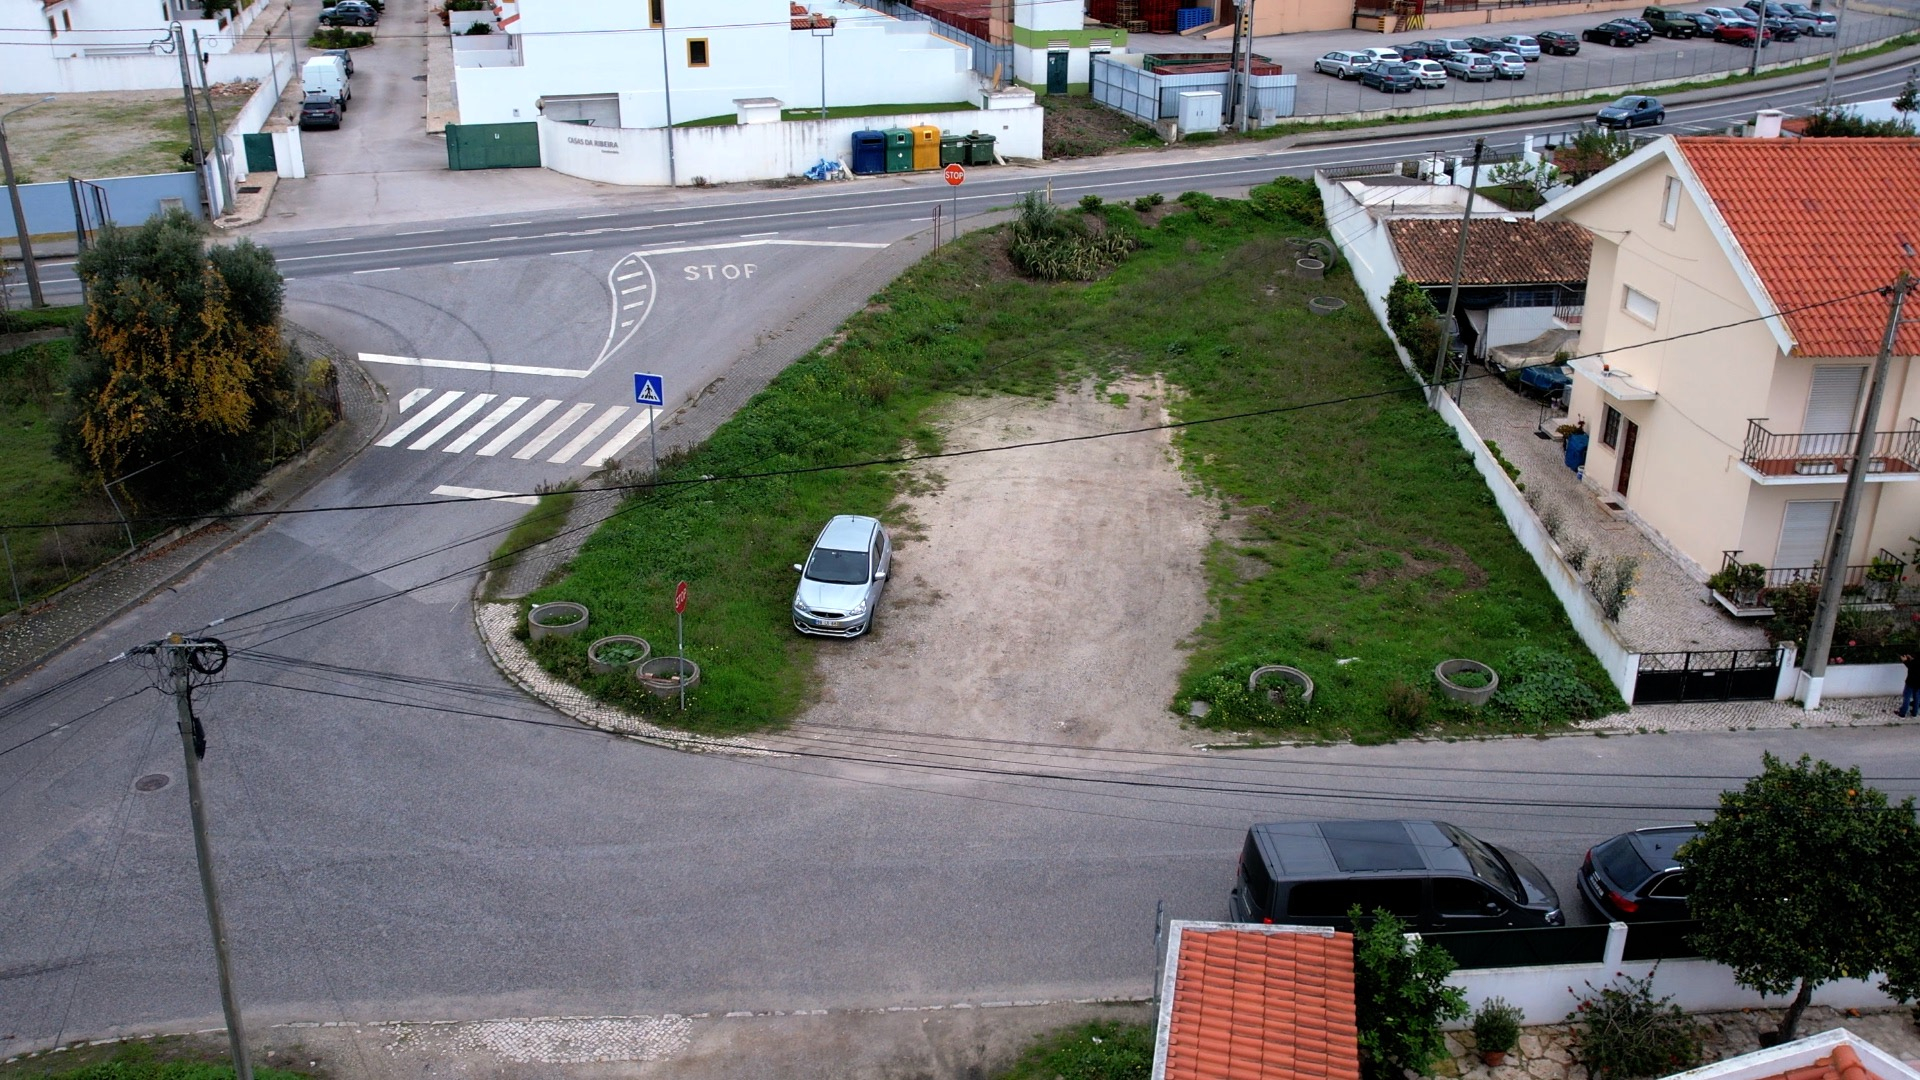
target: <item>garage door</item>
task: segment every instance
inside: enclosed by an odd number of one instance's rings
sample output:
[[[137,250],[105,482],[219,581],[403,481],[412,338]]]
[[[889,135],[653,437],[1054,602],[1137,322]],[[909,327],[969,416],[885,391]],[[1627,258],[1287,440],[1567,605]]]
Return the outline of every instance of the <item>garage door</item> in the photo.
[[[447,125],[445,129],[449,168],[455,171],[508,168],[536,168],[542,165],[536,124],[531,122],[505,124],[471,125]]]

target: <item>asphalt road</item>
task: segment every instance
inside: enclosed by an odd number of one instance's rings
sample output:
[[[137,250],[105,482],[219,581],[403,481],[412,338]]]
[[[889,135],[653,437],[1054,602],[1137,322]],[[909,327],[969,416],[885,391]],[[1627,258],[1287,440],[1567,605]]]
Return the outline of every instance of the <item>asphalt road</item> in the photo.
[[[130,645],[206,625],[241,652],[197,706],[208,728],[207,789],[242,999],[256,1021],[808,1008],[1140,994],[1148,989],[1154,902],[1176,917],[1219,917],[1242,831],[1253,820],[1297,816],[1439,815],[1531,854],[1567,891],[1581,851],[1613,831],[1705,814],[1716,791],[1755,771],[1764,748],[1859,764],[1894,793],[1920,791],[1920,753],[1905,730],[1868,729],[1534,740],[1168,757],[995,747],[821,732],[803,756],[751,759],[681,755],[561,725],[506,686],[478,650],[466,610],[472,574],[519,508],[454,501],[445,507],[288,517],[11,687],[0,702],[0,872],[11,917],[0,923],[0,1050],[213,1021],[219,1009],[195,876],[171,705],[130,662],[104,663]],[[295,312],[352,350],[475,366],[374,365],[394,390],[387,435],[434,402],[456,392],[436,417],[315,488],[308,505],[368,504],[450,483],[508,489],[580,470],[585,459],[551,460],[572,432],[527,458],[412,446],[480,394],[494,394],[469,421],[517,396],[610,409],[632,369],[663,368],[684,395],[744,341],[730,323],[761,327],[805,304],[867,249],[776,242],[886,243],[919,227],[946,189],[924,182],[859,182],[824,193],[724,195],[697,207],[641,208],[599,217],[530,214],[356,235],[275,236]],[[1470,136],[1448,133],[1367,146],[1122,158],[1073,169],[987,170],[959,192],[969,212],[1000,205],[1051,177],[1056,198],[1244,187],[1282,171],[1463,148]],[[643,332],[610,353],[624,306],[636,252],[660,289]],[[1708,127],[1751,110],[1760,99],[1673,110],[1674,125]],[[1848,94],[1888,96],[1892,75],[1848,79]],[[704,267],[759,265],[752,280]],[[591,368],[587,376],[505,370]]]

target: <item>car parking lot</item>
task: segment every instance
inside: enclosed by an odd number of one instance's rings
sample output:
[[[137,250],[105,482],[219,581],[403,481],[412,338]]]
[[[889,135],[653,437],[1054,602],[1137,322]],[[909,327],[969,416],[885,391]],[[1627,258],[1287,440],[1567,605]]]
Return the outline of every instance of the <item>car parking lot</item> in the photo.
[[[1615,48],[1583,39],[1584,32],[1616,18],[1639,18],[1642,7],[1572,15],[1545,15],[1539,19],[1384,35],[1348,30],[1255,38],[1254,50],[1299,76],[1295,117],[1349,114],[1455,103],[1462,105],[1494,104],[1516,96],[1565,93],[1594,94],[1675,80],[1704,79],[1746,70],[1754,59],[1753,50],[1703,37],[1672,38],[1653,32],[1651,39]],[[1569,32],[1581,45],[1577,56],[1546,54],[1527,63],[1524,78],[1507,79],[1477,75],[1465,80],[1452,71],[1443,86],[1420,86],[1411,92],[1387,93],[1362,85],[1358,79],[1316,72],[1316,60],[1334,50],[1355,52],[1423,40],[1468,40],[1476,36],[1534,35],[1547,29]],[[1872,11],[1850,10],[1837,24],[1833,38],[1804,33],[1794,41],[1774,40],[1760,54],[1762,64],[1819,60],[1837,45],[1845,48],[1920,30],[1920,0],[1902,0]],[[1170,35],[1133,35],[1128,47],[1138,52],[1228,50],[1229,42],[1188,39]],[[1674,9],[1694,15],[1709,11],[1703,4]]]

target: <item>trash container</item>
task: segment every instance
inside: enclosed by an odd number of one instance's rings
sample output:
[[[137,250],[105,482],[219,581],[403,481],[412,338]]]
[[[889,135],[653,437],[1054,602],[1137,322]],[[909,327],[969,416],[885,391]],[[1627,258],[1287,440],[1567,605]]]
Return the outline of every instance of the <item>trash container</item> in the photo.
[[[886,145],[886,157],[885,172],[891,173],[912,171],[913,166],[913,133],[907,129],[885,129]]]
[[[968,165],[995,165],[995,147],[996,135],[976,133],[967,136]]]
[[[947,135],[940,138],[939,151],[939,162],[941,166],[952,164],[966,165],[967,161],[966,137],[959,135]]]
[[[913,136],[913,169],[917,171],[938,169],[941,165],[940,158],[941,133],[937,126],[925,125],[917,125],[910,128]]]
[[[886,135],[880,130],[855,131],[852,136],[852,157],[851,172],[861,175],[880,174],[886,172]]]

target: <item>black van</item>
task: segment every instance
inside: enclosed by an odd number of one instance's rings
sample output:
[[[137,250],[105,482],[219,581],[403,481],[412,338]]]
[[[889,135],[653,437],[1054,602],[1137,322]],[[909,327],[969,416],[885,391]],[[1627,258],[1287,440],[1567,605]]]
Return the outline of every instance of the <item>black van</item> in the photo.
[[[1555,889],[1543,873],[1525,856],[1484,842],[1448,823],[1422,820],[1257,823],[1248,832],[1230,902],[1230,920],[1352,928],[1347,912],[1356,903],[1369,913],[1381,907],[1402,918],[1412,931],[1429,932],[1564,925],[1564,919]]]

